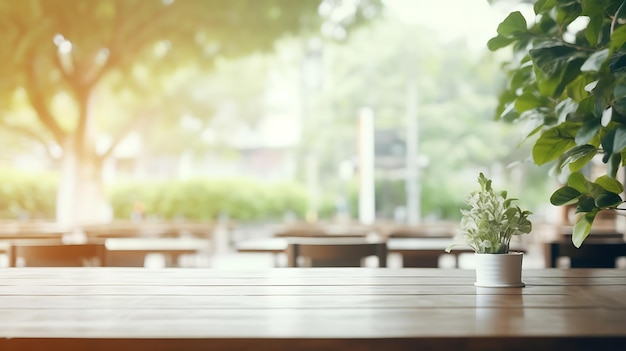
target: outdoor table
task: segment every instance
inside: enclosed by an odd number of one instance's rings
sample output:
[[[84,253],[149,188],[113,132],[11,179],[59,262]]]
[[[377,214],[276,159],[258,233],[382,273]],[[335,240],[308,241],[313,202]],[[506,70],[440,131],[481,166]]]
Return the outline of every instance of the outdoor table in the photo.
[[[626,270],[614,269],[529,269],[524,271],[525,288],[479,288],[474,286],[473,270],[413,268],[283,268],[259,270],[216,270],[201,268],[166,268],[162,269],[87,267],[83,268],[5,268],[0,286],[0,350],[187,350],[464,350],[623,350],[626,343]]]

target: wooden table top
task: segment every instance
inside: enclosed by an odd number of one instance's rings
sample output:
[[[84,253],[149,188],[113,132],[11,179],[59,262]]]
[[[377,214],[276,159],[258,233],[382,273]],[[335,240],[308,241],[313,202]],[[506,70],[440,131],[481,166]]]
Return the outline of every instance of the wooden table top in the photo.
[[[626,269],[585,269],[569,270],[547,269],[524,271],[525,288],[478,288],[473,286],[474,274],[473,270],[358,268],[291,268],[260,270],[220,270],[189,268],[152,269],[138,268],[11,268],[3,269],[0,285],[0,350],[6,350],[283,350],[415,350],[419,349],[484,350],[623,350],[626,340]]]

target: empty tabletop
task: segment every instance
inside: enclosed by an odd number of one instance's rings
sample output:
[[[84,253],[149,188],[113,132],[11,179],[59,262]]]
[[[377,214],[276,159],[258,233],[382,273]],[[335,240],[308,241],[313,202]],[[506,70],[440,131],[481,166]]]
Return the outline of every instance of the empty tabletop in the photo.
[[[4,268],[0,285],[0,350],[239,350],[409,350],[426,349],[475,350],[619,350],[626,344],[626,270],[610,269],[582,269],[574,270],[542,269],[524,271],[525,288],[479,288],[474,286],[474,271],[461,269],[319,268],[290,268],[259,270],[220,270],[189,268],[165,269],[87,267],[83,268]]]

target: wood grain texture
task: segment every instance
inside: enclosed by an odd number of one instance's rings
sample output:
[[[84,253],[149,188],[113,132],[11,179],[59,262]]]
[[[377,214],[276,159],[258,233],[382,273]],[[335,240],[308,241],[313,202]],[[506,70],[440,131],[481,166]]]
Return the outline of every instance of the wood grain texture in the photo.
[[[221,270],[182,268],[163,269],[90,267],[86,268],[3,268],[0,276],[0,350],[237,350],[406,350],[429,349],[472,350],[622,350],[626,344],[626,271],[615,269],[586,269],[568,270],[548,269],[524,271],[525,288],[478,288],[473,286],[474,272],[470,270],[449,269],[329,268],[291,268],[264,270]]]

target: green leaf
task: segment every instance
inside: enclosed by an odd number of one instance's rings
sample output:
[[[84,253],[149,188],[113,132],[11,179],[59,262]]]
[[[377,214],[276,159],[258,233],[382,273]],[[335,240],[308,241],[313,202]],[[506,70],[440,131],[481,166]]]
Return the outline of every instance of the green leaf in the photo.
[[[572,82],[568,84],[566,90],[568,98],[569,97],[576,102],[580,102],[589,96],[589,94],[586,89],[587,84],[588,84],[587,80],[584,76],[580,75],[575,77]]]
[[[540,68],[543,73],[548,77],[552,77],[561,74],[563,69],[568,62],[572,59],[572,55],[577,54],[577,50],[572,47],[563,45],[560,43],[556,42],[551,44],[547,43],[542,47],[530,50],[529,53],[535,65]]]
[[[495,118],[497,121],[504,112],[508,109],[514,110],[513,102],[517,98],[517,94],[510,90],[503,90],[498,97],[498,102],[495,113]]]
[[[578,200],[578,205],[576,209],[576,213],[584,213],[596,211],[598,210],[595,203],[595,199],[589,196],[583,196]]]
[[[561,27],[566,27],[570,24],[577,18],[581,15],[582,11],[581,5],[577,2],[571,2],[560,6],[557,9],[557,15],[556,17],[557,21]]]
[[[582,55],[580,53],[576,53],[576,54],[572,56],[571,60],[567,62],[564,70],[562,70],[559,77],[560,79],[557,90],[556,89],[556,94],[560,95],[564,89],[574,82],[580,77],[581,82],[581,86],[580,88],[582,91],[577,101],[580,101],[589,94],[584,90],[586,83],[586,78],[580,75],[580,68],[584,60],[578,56]]]
[[[594,157],[596,153],[590,153],[569,164],[569,168],[570,172],[576,172],[580,171],[585,168]]]
[[[622,154],[620,153],[614,153],[609,156],[607,163],[607,174],[614,178],[616,177],[620,164],[622,161]]]
[[[603,175],[596,179],[594,182],[606,190],[615,193],[619,193],[623,192],[624,189],[622,184],[618,181],[617,180],[606,175]]]
[[[609,103],[609,101],[613,99],[612,95],[614,87],[614,80],[606,76],[606,75],[598,79],[597,83],[593,89],[592,94],[593,99],[594,103],[594,116],[600,116],[607,107]]]
[[[615,99],[619,99],[626,98],[626,77],[621,77],[615,82],[615,86],[613,90],[613,94]]]
[[[613,152],[616,153],[623,151],[626,147],[626,126],[623,125],[616,128],[615,131],[613,145]]]
[[[576,203],[581,194],[578,190],[568,186],[565,186],[558,189],[554,192],[550,198],[550,202],[552,205],[559,206],[567,205],[571,204]]]
[[[580,248],[580,247],[588,235],[590,231],[595,217],[595,213],[588,213],[580,217],[573,227],[572,237],[572,241],[575,247]]]
[[[599,118],[593,118],[585,121],[580,128],[577,133],[575,138],[575,142],[579,145],[589,143],[597,134],[601,127],[600,120]]]
[[[540,0],[535,3],[533,7],[534,11],[535,14],[539,14],[547,11],[555,6],[556,6],[556,0]]]
[[[487,46],[489,50],[494,51],[505,47],[509,45],[516,40],[513,38],[507,38],[499,35],[497,36],[492,38],[487,42]]]
[[[577,114],[584,115],[591,114],[589,115],[595,116],[595,106],[596,100],[593,95],[590,95],[579,103],[578,105]]]
[[[580,69],[583,72],[599,72],[602,66],[606,61],[608,57],[609,53],[609,49],[604,49],[599,51],[595,52],[591,55],[587,59],[583,64]]]
[[[560,171],[567,165],[569,165],[582,159],[586,160],[584,163],[586,164],[596,153],[596,148],[592,145],[587,144],[576,146],[564,153],[559,157],[556,166]],[[581,169],[579,168],[571,170],[575,172]]]
[[[520,117],[524,119],[525,123],[523,126],[522,132],[528,137],[533,135],[540,131],[544,125],[549,125],[554,118],[550,113],[550,111],[545,111],[542,109],[535,109],[524,112]]]
[[[615,193],[607,191],[602,191],[596,195],[595,202],[596,207],[601,208],[613,208],[618,205],[622,203],[623,201],[619,195]]]
[[[526,82],[532,77],[532,73],[533,67],[532,65],[527,65],[520,68],[514,72],[510,80],[511,89],[517,89],[523,87]]]
[[[566,87],[580,75],[580,67],[584,61],[584,54],[573,48],[563,46],[559,44],[553,46],[536,49],[529,51],[535,65],[535,71],[537,86],[540,94],[558,99]]]
[[[626,98],[622,98],[620,99],[615,101],[613,105],[613,109],[618,113],[623,115],[626,114]]]
[[[575,140],[575,135],[580,127],[580,123],[569,123],[565,122],[546,131],[538,138],[532,150],[533,161],[538,165],[542,165],[546,163],[557,159],[567,151],[576,145]]]
[[[626,75],[621,74],[617,77],[615,81],[615,86],[613,89],[613,94],[615,97],[615,99],[619,99],[626,98]]]
[[[626,26],[620,26],[612,33],[610,47],[611,51],[615,51],[618,50],[623,47],[623,46],[626,42]]]
[[[519,115],[515,109],[515,108],[514,104],[509,104],[504,107],[504,108],[500,115],[495,118],[497,119],[501,119],[507,121],[512,121],[518,118],[520,116]]]
[[[570,172],[577,172],[581,170],[594,158],[597,153],[597,148],[591,145],[582,145],[577,158],[573,159],[569,162],[569,168]]]
[[[568,186],[573,188],[582,193],[586,193],[590,190],[588,184],[589,182],[582,173],[578,172],[574,172],[568,177],[567,184]]]
[[[621,50],[614,52],[609,58],[608,62],[608,66],[611,72],[616,73],[622,73],[626,71],[626,53],[624,50]]]
[[[601,3],[596,0],[583,0],[582,5],[583,12],[581,13],[589,18],[589,22],[585,30],[585,37],[590,44],[594,45],[598,44],[598,40],[600,36],[601,31],[604,20],[604,10]]]
[[[558,122],[563,122],[567,120],[570,115],[575,113],[578,109],[578,103],[570,98],[566,98],[557,104],[555,111],[558,117]]]
[[[622,125],[607,132],[602,139],[601,143],[604,150],[606,154],[621,153],[626,147],[626,126]]]
[[[499,25],[497,29],[498,34],[505,37],[509,37],[516,34],[523,33],[527,31],[527,23],[520,11],[514,11],[507,16]]]
[[[531,93],[524,93],[518,97],[515,101],[515,108],[518,113],[521,113],[528,110],[545,105],[545,100]]]

